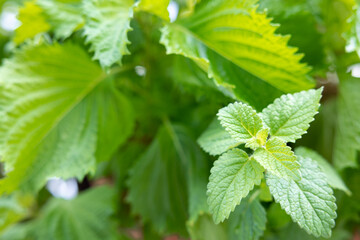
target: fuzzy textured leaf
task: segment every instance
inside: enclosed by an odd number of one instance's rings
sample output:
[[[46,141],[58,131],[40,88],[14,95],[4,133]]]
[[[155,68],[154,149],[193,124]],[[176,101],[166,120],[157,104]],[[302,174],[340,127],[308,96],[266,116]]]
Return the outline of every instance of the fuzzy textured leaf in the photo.
[[[60,177],[65,178],[76,177],[80,179],[87,173],[94,170],[96,159],[103,160],[109,157],[115,150],[131,133],[133,124],[133,116],[131,107],[127,99],[114,88],[113,82],[88,56],[83,50],[76,45],[68,43],[64,45],[41,45],[33,47],[27,47],[17,52],[13,58],[6,60],[0,71],[1,92],[0,111],[0,143],[3,156],[1,160],[5,163],[6,177],[0,181],[0,192],[10,192],[16,189],[28,191],[35,191],[41,188],[50,177]]]
[[[233,139],[229,133],[222,127],[218,119],[214,119],[209,126],[203,133],[199,138],[198,141],[199,145],[207,152],[212,155],[219,155],[236,146],[239,145],[239,142]]]
[[[329,162],[316,152],[312,150],[305,147],[299,147],[295,149],[295,154],[304,158],[309,158],[313,160],[314,161],[316,161],[320,168],[326,176],[327,180],[330,186],[334,188],[339,189],[345,192],[349,195],[351,195],[351,193],[339,175],[336,171],[330,164]]]
[[[233,103],[219,110],[218,114],[217,114],[221,124],[230,134],[234,139],[240,143],[246,143],[252,139],[256,139],[257,134],[263,127],[263,123],[261,119],[257,114],[256,111],[249,106],[245,104],[238,102]]]
[[[127,35],[128,31],[131,30],[130,21],[133,15],[133,7],[134,1],[130,0],[125,0],[121,1],[115,0],[89,0],[84,2],[84,11],[86,18],[84,29],[84,33],[86,37],[86,41],[91,44],[91,50],[95,52],[94,59],[98,59],[103,67],[109,67],[115,63],[121,63],[122,56],[130,53],[126,46],[129,43]]]
[[[242,201],[240,205],[236,208],[234,212],[231,216],[229,220],[229,239],[232,240],[239,240],[237,239],[246,240],[257,240],[263,235],[266,225],[266,211],[257,198],[253,199],[248,197]]]
[[[297,93],[284,95],[277,99],[275,101],[262,111],[261,116],[266,125],[270,128],[270,135],[277,137],[286,142],[294,142],[302,136],[310,126],[309,123],[314,120],[314,115],[318,114],[319,102],[321,97],[322,87],[321,89],[304,91]]]
[[[276,202],[280,203],[281,207],[291,216],[294,222],[298,223],[301,228],[305,229],[308,233],[318,237],[322,236],[327,238],[331,236],[331,228],[333,228],[335,224],[334,218],[336,218],[336,209],[335,198],[332,190],[326,181],[326,177],[320,170],[316,163],[310,159],[299,157],[301,167],[300,169],[302,177],[300,181],[288,180],[283,179],[269,173],[266,175],[266,181]]]
[[[300,166],[296,159],[296,157],[292,151],[290,147],[286,146],[286,145],[281,139],[277,138],[272,138],[267,141],[265,147],[258,148],[254,153],[253,157],[267,170],[278,177],[283,178],[288,180],[292,179],[296,180],[300,180],[301,176],[299,170]]]
[[[242,198],[246,197],[251,189],[252,190],[255,184],[260,184],[261,180],[263,177],[263,169],[259,163],[252,158],[249,158],[245,152],[239,149],[232,149],[224,154],[214,163],[214,167],[212,168],[208,186],[208,199],[209,209],[213,216],[215,223],[219,223],[228,218],[230,214],[240,202]]]

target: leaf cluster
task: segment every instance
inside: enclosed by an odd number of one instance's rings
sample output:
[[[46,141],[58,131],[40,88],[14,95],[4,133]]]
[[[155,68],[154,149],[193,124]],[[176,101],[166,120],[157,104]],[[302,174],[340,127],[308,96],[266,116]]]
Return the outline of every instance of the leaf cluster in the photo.
[[[0,0],[0,239],[161,239],[168,238],[202,240],[312,239],[319,238],[345,239],[356,238],[360,220],[358,154],[360,147],[360,87],[355,69],[359,61],[359,7],[355,0],[157,0]],[[65,184],[68,179],[77,180],[78,195],[72,199],[61,199],[62,184],[55,192],[50,183],[55,179]],[[16,15],[18,21],[2,22]]]

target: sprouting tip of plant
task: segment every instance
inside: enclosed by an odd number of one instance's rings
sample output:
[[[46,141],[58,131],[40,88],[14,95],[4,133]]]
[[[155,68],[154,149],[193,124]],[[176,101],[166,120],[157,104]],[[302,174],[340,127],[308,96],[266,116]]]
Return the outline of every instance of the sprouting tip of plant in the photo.
[[[294,142],[306,132],[318,111],[322,88],[315,90],[310,90],[297,93],[284,95],[277,99],[259,113],[247,104],[235,102],[219,110],[217,115],[221,126],[218,130],[224,132],[221,136],[229,135],[233,142],[229,141],[229,146],[222,148],[223,152],[218,152],[220,156],[212,169],[207,191],[209,208],[215,223],[223,222],[249,193],[264,177],[272,195],[292,218],[296,222],[309,233],[317,237],[321,236],[328,237],[334,224],[336,206],[334,197],[328,183],[323,178],[323,174],[314,160],[300,156],[296,156],[290,147],[286,146],[286,142]],[[206,144],[218,144],[213,138],[208,143],[202,136],[200,143],[205,150],[211,148]],[[253,150],[252,157],[236,146],[245,143],[245,147]],[[292,194],[297,194],[300,198],[287,202],[287,198],[297,198]],[[313,194],[314,198],[306,198],[309,191]],[[306,201],[301,198],[306,199],[307,205],[301,204],[298,201]],[[309,164],[314,167],[308,169]],[[318,188],[325,190],[319,192]]]

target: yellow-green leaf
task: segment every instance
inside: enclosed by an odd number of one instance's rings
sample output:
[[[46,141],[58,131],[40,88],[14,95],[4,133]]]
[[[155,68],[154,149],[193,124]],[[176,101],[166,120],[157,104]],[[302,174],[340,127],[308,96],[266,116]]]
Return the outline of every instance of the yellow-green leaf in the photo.
[[[250,97],[242,94],[242,87],[249,86],[247,90],[252,92],[255,98],[269,90],[273,96],[280,94],[276,90],[283,92],[294,92],[310,88],[314,85],[307,75],[309,69],[306,65],[299,62],[303,55],[294,53],[298,50],[287,46],[288,38],[275,34],[276,29],[264,13],[257,12],[255,1],[213,0],[204,0],[197,4],[193,14],[189,16],[168,24],[162,29],[161,43],[165,45],[168,54],[181,54],[194,60],[220,84],[229,88],[237,98],[247,101],[253,101]],[[236,69],[238,81],[228,79],[223,72],[229,73],[229,69]],[[264,106],[259,98],[260,104]]]
[[[129,102],[114,86],[112,79],[107,76],[96,63],[92,62],[87,53],[77,45],[69,43],[62,45],[58,44],[50,45],[27,46],[16,53],[12,58],[5,60],[4,64],[0,69],[0,81],[1,85],[0,98],[0,141],[2,157],[1,161],[5,163],[5,178],[0,180],[0,192],[11,192],[17,189],[25,191],[38,191],[50,177],[60,177],[65,178],[76,177],[80,179],[86,174],[95,170],[96,159],[101,160],[108,159],[118,146],[128,137],[132,130],[133,122],[132,110]]]
[[[170,0],[159,0],[155,1],[151,0],[141,0],[138,6],[139,10],[146,11],[154,14],[165,20],[169,21],[169,14],[167,10]]]
[[[17,45],[21,43],[28,39],[32,38],[41,33],[47,32],[51,26],[47,22],[43,10],[39,6],[35,4],[35,1],[27,1],[24,5],[19,11],[19,20],[21,21],[21,25],[15,30],[15,34],[14,41]]]
[[[265,146],[259,148],[254,152],[253,157],[267,170],[271,173],[281,178],[288,179],[300,180],[301,176],[299,170],[300,166],[296,159],[296,157],[292,151],[290,147],[286,146],[284,142],[278,138],[272,138],[267,141]]]

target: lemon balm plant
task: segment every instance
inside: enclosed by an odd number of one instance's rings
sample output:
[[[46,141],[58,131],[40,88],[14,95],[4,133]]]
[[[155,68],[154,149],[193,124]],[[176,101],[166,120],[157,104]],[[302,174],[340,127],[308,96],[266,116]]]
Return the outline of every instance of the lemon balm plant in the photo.
[[[290,95],[285,95],[280,98],[263,110],[261,114],[257,114],[250,106],[239,103],[231,104],[219,111],[218,116],[221,124],[228,133],[216,133],[222,136],[226,136],[237,144],[223,145],[225,150],[230,149],[215,162],[211,172],[210,180],[208,186],[208,198],[209,210],[213,215],[215,222],[223,221],[229,214],[253,188],[255,184],[259,185],[266,170],[266,182],[274,198],[291,217],[296,222],[309,233],[318,237],[322,236],[329,237],[334,223],[336,205],[334,204],[335,199],[325,177],[314,160],[306,156],[295,156],[290,147],[286,146],[286,142],[294,142],[305,132],[317,111],[319,104],[321,91],[311,90]],[[204,148],[211,150],[213,144],[217,145],[217,141],[206,131],[200,141]],[[255,152],[250,156],[244,151],[233,147],[242,143]],[[263,224],[266,222],[254,222],[250,224]],[[219,126],[219,131],[226,131]],[[257,208],[262,208],[258,204]],[[251,236],[250,232],[246,234]]]
[[[180,0],[176,1],[122,0],[30,0],[4,1],[0,4],[3,18],[16,10],[19,25],[14,31],[1,29],[0,106],[0,152],[1,158],[0,201],[0,239],[165,239],[169,236],[179,239],[209,240],[315,238],[347,239],[359,232],[359,177],[357,152],[360,148],[360,109],[359,80],[347,70],[359,63],[358,15],[357,2],[350,0],[281,1],[277,0]],[[73,200],[57,198],[46,191],[46,183],[53,178],[67,179],[76,177],[81,191]]]

